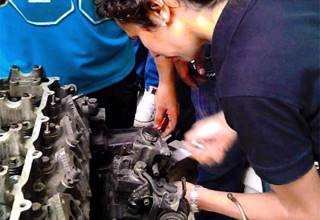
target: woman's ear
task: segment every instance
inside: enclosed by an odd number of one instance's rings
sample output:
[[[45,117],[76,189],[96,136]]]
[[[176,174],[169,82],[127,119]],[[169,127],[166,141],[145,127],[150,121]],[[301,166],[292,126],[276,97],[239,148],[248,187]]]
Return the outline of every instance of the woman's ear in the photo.
[[[170,6],[168,6],[164,0],[151,0],[149,4],[149,19],[157,26],[163,27],[167,25],[169,23],[170,19]]]

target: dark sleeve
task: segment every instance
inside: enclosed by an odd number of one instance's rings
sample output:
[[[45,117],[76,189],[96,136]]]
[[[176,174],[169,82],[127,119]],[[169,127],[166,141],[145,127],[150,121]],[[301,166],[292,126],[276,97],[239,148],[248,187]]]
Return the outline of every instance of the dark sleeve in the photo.
[[[244,150],[251,165],[260,177],[269,183],[279,185],[288,183],[297,179],[306,173],[313,165],[314,161],[312,151],[312,145],[308,126],[304,119],[299,112],[299,109],[283,102],[275,99],[255,97],[230,97],[221,99],[221,105],[228,123],[232,128],[238,132],[240,142]]]

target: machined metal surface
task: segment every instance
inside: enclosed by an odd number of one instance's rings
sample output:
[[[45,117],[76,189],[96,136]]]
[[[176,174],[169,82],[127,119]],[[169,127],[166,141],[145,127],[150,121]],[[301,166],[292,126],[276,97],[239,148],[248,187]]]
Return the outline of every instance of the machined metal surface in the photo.
[[[91,105],[87,96],[75,99],[76,87],[72,85],[61,87],[57,78],[46,78],[41,66],[34,66],[32,72],[25,74],[21,73],[18,66],[13,66],[8,79],[1,79],[0,84],[0,186],[0,220],[35,219],[57,219],[61,220],[78,219],[89,219],[91,193],[89,184],[90,136],[89,117],[97,113],[96,104]]]
[[[162,220],[169,219],[186,220],[189,213],[189,209],[187,201],[179,195],[173,181],[169,180],[168,174],[176,161],[173,151],[161,137],[159,131],[152,128],[113,130],[108,129],[105,125],[105,112],[103,108],[98,108],[98,100],[77,94],[76,85],[61,86],[57,77],[46,78],[43,67],[36,65],[30,73],[22,73],[18,66],[12,66],[8,79],[0,79],[0,220],[96,220],[157,219]]]
[[[107,163],[104,165],[99,165],[99,174],[102,185],[101,195],[103,196],[101,208],[106,207],[99,216],[103,216],[102,219],[111,220],[116,219],[120,220],[157,219],[161,220],[168,219],[186,220],[188,218],[189,208],[187,201],[177,192],[177,188],[173,182],[168,180],[168,174],[175,162],[175,158],[172,157],[172,152],[166,142],[160,136],[159,131],[150,127],[140,129],[128,130],[126,136],[124,131],[116,133],[111,132],[107,151],[110,152],[100,160]]]

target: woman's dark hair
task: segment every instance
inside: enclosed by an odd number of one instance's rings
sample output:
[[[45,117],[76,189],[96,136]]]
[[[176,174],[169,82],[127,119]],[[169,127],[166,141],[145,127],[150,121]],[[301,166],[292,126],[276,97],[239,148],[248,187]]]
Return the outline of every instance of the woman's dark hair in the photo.
[[[94,0],[96,7],[96,11],[99,16],[103,18],[109,17],[117,20],[124,23],[133,23],[138,24],[144,27],[152,27],[156,25],[149,19],[148,14],[151,9],[151,0]],[[201,8],[204,7],[211,6],[215,4],[221,0],[178,0],[179,3],[189,4],[195,7]]]

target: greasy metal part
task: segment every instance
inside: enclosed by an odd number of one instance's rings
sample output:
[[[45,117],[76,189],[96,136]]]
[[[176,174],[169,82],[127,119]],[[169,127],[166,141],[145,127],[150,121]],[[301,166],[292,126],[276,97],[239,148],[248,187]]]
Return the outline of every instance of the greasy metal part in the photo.
[[[116,130],[108,130],[105,125],[105,110],[98,107],[98,100],[77,94],[75,85],[59,86],[59,79],[54,77],[46,78],[42,67],[36,65],[30,73],[22,74],[18,66],[12,66],[8,79],[0,79],[0,220],[86,220],[90,219],[99,220],[116,219],[120,220],[131,219],[157,219],[162,220],[169,219],[186,220],[189,210],[187,201],[178,194],[176,186],[168,179],[168,172],[176,161],[173,157],[172,151],[161,137],[158,130],[152,128]],[[100,201],[105,215],[93,217],[89,201],[92,196],[89,181],[96,168],[99,173],[99,178],[102,178],[103,193],[94,194],[93,203]],[[89,169],[89,163],[92,153],[99,156],[91,161],[92,165],[102,158],[102,163]],[[92,179],[93,189],[98,187]]]
[[[123,130],[121,134],[114,133],[109,139],[109,151],[108,155],[113,155],[111,162],[101,169],[100,174],[103,179],[103,188],[106,211],[103,215],[105,219],[117,219],[121,220],[130,219],[141,219],[145,220],[150,219],[169,219],[186,220],[189,213],[187,201],[178,194],[176,186],[171,182],[168,181],[167,175],[172,166],[175,161],[172,157],[171,151],[165,141],[163,141],[158,130],[148,127],[147,128],[137,129],[134,134],[133,130],[129,130],[126,136]],[[108,161],[106,158],[102,161]]]
[[[99,111],[97,107],[97,101],[84,97],[73,98],[76,93],[76,87],[72,85],[61,87],[58,82],[58,78],[46,78],[42,66],[34,66],[32,72],[23,75],[18,66],[12,66],[8,79],[0,79],[0,216],[0,220],[15,220],[22,219],[49,220],[89,219],[91,191],[89,185],[89,161],[91,157],[89,148],[90,142],[90,121]],[[100,119],[105,120],[100,114]]]

